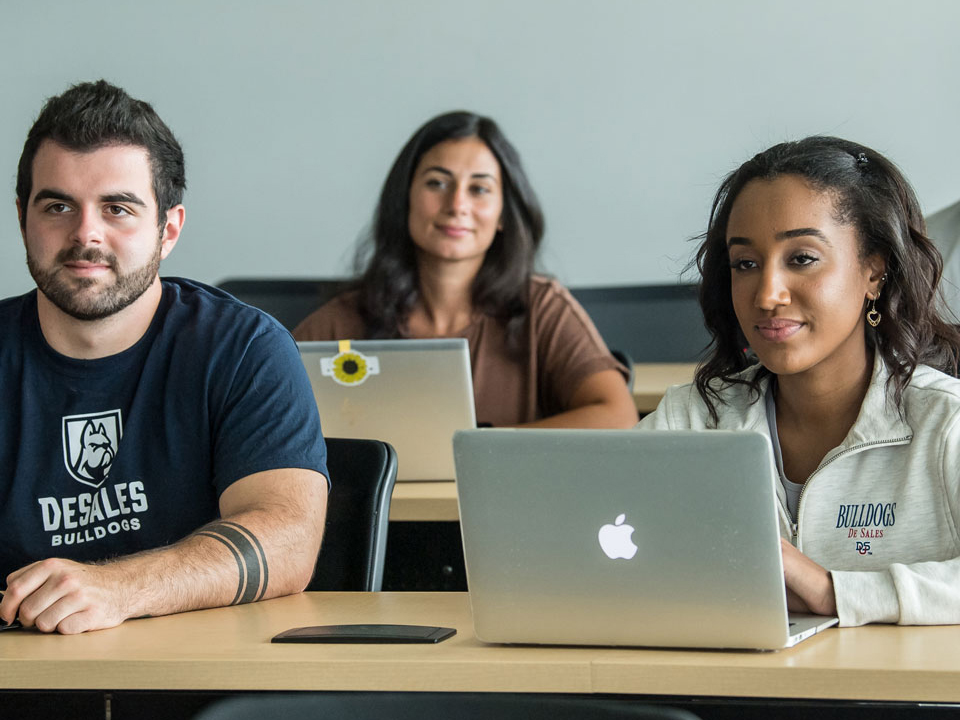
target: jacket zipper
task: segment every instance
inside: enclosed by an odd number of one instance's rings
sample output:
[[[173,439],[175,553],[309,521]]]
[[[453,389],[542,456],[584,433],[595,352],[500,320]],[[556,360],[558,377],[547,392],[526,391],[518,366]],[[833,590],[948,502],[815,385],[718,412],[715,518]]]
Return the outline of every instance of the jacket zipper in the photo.
[[[798,497],[797,510],[797,516],[799,519],[802,500],[814,476],[831,463],[845,455],[867,448],[880,445],[894,445],[903,443],[911,440],[913,436],[911,435],[896,439],[872,441],[856,445],[841,451],[820,465],[811,475],[804,484]],[[794,522],[791,518],[792,541],[793,545],[799,549],[799,522]]]

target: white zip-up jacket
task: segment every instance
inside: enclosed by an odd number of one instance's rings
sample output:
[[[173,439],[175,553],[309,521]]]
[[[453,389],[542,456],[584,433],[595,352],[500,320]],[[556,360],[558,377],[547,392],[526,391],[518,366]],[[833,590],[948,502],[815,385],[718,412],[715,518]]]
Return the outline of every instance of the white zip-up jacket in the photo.
[[[841,445],[828,453],[807,481],[800,497],[796,526],[789,518],[782,483],[777,483],[781,535],[832,574],[840,625],[851,626],[880,621],[904,625],[960,623],[960,381],[924,365],[918,367],[903,395],[903,418],[896,410],[886,388],[888,372],[878,353],[872,380],[855,423]],[[638,429],[698,429],[753,430],[770,437],[764,400],[769,379],[763,380],[759,400],[743,385],[722,390],[723,403],[718,405],[719,423],[712,425],[706,406],[692,384],[670,388],[654,413],[641,420]],[[754,366],[743,373],[746,378],[758,371]]]

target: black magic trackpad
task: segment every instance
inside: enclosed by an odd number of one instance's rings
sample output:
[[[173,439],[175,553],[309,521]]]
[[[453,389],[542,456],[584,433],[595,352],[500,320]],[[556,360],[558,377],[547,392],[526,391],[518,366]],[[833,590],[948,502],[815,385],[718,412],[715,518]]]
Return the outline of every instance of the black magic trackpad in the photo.
[[[329,625],[294,628],[283,632],[273,637],[271,642],[278,643],[436,643],[456,634],[456,629],[434,626],[380,624],[352,624],[348,625]]]

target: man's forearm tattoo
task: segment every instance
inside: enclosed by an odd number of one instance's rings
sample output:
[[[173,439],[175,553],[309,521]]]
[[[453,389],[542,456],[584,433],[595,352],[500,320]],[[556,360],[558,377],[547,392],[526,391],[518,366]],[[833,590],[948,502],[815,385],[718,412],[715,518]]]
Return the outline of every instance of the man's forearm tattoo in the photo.
[[[260,600],[266,591],[268,580],[267,558],[259,541],[250,531],[235,522],[219,521],[201,529],[196,534],[213,538],[224,544],[233,554],[238,566],[239,580],[237,592],[231,604],[241,604]]]

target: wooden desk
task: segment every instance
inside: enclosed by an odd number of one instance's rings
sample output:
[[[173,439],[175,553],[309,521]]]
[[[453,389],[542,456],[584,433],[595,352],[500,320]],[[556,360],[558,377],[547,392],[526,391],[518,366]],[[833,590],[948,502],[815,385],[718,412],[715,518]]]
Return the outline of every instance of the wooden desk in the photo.
[[[459,521],[456,487],[454,481],[413,482],[405,481],[396,483],[392,497],[389,517],[391,521]]]
[[[72,637],[22,632],[0,633],[0,689],[144,690],[351,690],[612,693],[728,697],[960,702],[960,627],[901,628],[885,626],[829,630],[787,650],[771,653],[625,649],[490,646],[474,637],[466,593],[312,593],[249,605],[127,622],[117,628]],[[276,633],[294,626],[358,622],[444,625],[457,628],[458,635],[437,645],[273,645],[268,641]]]
[[[697,367],[696,363],[636,363],[634,367],[634,374],[633,395],[638,412],[647,413],[654,411],[662,398],[667,388],[673,385],[688,383],[692,381]]]

